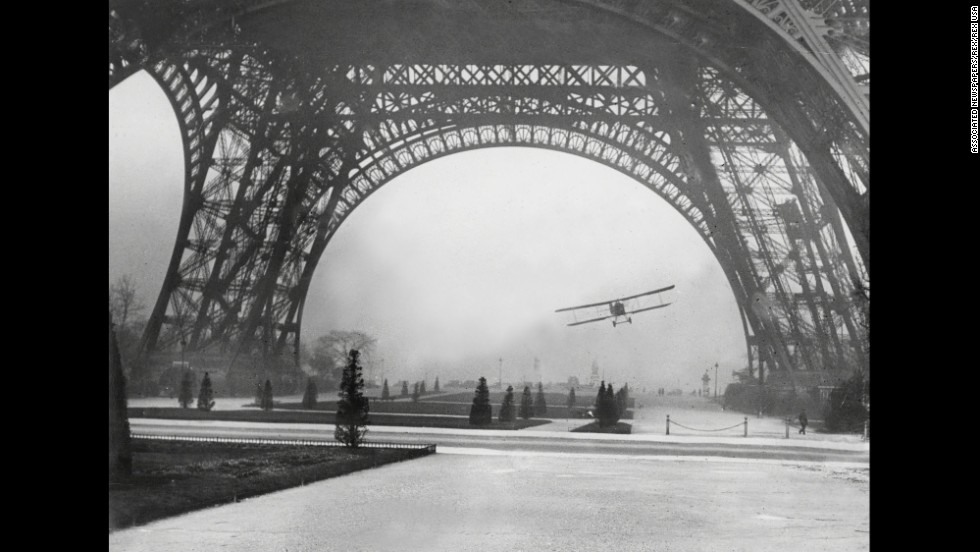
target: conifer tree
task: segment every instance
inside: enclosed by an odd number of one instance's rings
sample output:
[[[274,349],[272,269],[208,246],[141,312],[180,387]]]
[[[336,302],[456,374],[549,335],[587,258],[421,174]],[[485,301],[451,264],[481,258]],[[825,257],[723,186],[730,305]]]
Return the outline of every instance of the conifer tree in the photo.
[[[255,393],[254,402],[255,406],[260,406],[261,408],[264,394],[264,387],[261,382],[257,380],[255,384]]]
[[[485,377],[480,377],[471,408],[469,419],[470,424],[479,426],[488,425],[492,422],[492,409],[489,398],[489,391]]]
[[[368,399],[363,396],[364,381],[362,375],[362,369],[359,363],[359,351],[352,349],[348,356],[348,361],[342,376],[340,396],[336,418],[335,438],[346,446],[352,448],[356,448],[362,443],[367,432],[369,408]]]
[[[413,390],[411,396],[411,400],[414,402],[418,402],[420,397],[420,386],[419,382],[416,382],[413,386]]]
[[[514,422],[514,400],[513,387],[508,385],[504,399],[499,412],[498,418],[500,422]]]
[[[539,417],[543,417],[547,415],[547,406],[542,382],[539,382],[534,404],[534,415]]]
[[[605,391],[605,384],[602,380],[598,393],[594,402],[594,410],[599,422],[600,427],[606,427],[607,410],[605,399],[606,394]]]
[[[198,410],[210,411],[214,406],[212,383],[208,373],[206,371],[201,383],[197,404]]]
[[[529,387],[525,386],[522,396],[522,399],[519,411],[520,417],[526,420],[531,418],[533,414],[533,401],[531,392]]]
[[[270,379],[267,379],[263,388],[263,392],[261,400],[260,407],[264,410],[272,410],[274,406],[273,394],[273,390]]]
[[[310,410],[315,409],[318,397],[318,391],[315,382],[312,378],[308,378],[308,383],[302,401],[303,408]]]
[[[190,370],[185,370],[181,380],[178,398],[181,408],[188,408],[193,399],[192,388],[192,379]]]
[[[401,389],[400,396],[405,397],[409,396],[408,386],[407,384],[407,380],[403,380]]]
[[[439,393],[440,391],[440,387],[438,375],[435,380],[434,387],[434,391],[435,393]]]
[[[613,391],[613,385],[609,384],[606,389],[607,426],[615,426],[618,422],[620,417],[619,410],[615,395]]]
[[[568,416],[570,416],[574,408],[576,401],[575,391],[574,387],[570,387],[567,402]]]
[[[628,384],[624,384],[624,386],[617,391],[615,395],[616,401],[618,408],[618,412],[620,416],[624,415],[627,410],[628,405],[629,393]]]
[[[391,398],[387,379],[384,379],[383,387],[382,391],[381,400],[384,401],[389,401]]]
[[[419,394],[421,395],[425,395],[426,393],[426,387],[425,382],[426,381],[422,380],[419,385]]]

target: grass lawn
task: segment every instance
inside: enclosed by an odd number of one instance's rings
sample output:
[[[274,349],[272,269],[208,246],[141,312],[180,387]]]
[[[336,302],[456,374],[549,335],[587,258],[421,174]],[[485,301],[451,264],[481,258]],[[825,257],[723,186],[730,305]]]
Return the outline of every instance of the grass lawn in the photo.
[[[370,408],[372,413],[396,413],[468,416],[472,405],[473,393],[465,394],[461,393],[427,399],[423,398],[418,402],[400,400],[396,401],[383,401],[376,399],[370,400]],[[547,413],[543,417],[551,419],[580,418],[587,418],[585,411],[590,408],[587,404],[591,404],[591,400],[579,400],[570,414],[564,398],[560,401],[548,399],[546,394]],[[336,411],[336,401],[321,401],[316,405],[316,410]],[[499,408],[503,400],[504,393],[490,393],[490,400],[495,410]],[[289,409],[302,409],[302,405],[297,402],[277,404],[276,408]],[[623,415],[623,419],[632,419],[634,412],[630,409]],[[515,407],[519,406],[520,396],[515,393]]]
[[[133,475],[128,480],[109,485],[109,530],[142,524],[158,519],[271,492],[390,463],[427,455],[425,450],[351,449],[340,447],[315,447],[157,441],[134,439],[133,444]]]
[[[423,396],[420,400],[471,403],[475,395],[475,391],[466,391],[447,395]],[[550,406],[566,405],[568,396],[568,393],[546,392],[544,393],[546,403]],[[595,398],[596,390],[590,390],[587,397],[587,390],[576,390],[577,396],[576,404],[579,406],[585,406],[592,403]],[[502,402],[506,392],[492,389],[489,393],[491,403],[498,404]],[[515,402],[519,403],[524,388],[519,389],[515,386],[514,390]],[[531,386],[532,397],[536,397],[537,393],[537,386]]]
[[[146,418],[190,420],[244,421],[282,423],[308,423],[330,425],[335,424],[335,409],[326,410],[326,404],[323,411],[277,410],[268,411],[256,410],[201,411],[194,408],[185,409],[177,408],[128,408],[128,418]],[[372,424],[390,426],[424,427],[466,429],[521,429],[549,423],[549,421],[539,419],[521,420],[512,424],[500,424],[496,421],[490,426],[471,426],[467,417],[415,416],[411,414],[387,414],[374,412],[374,403],[372,401],[370,419]]]

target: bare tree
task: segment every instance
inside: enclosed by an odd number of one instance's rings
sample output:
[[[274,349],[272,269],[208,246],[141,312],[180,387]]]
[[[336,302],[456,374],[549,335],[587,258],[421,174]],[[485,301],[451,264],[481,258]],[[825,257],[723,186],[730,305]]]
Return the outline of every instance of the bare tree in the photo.
[[[122,275],[109,285],[109,309],[116,323],[116,335],[122,361],[127,371],[133,370],[136,359],[139,337],[146,323],[146,319],[140,315],[147,307],[140,297],[134,279],[129,275]]]
[[[361,357],[370,356],[375,346],[377,339],[361,331],[349,331],[333,330],[327,334],[319,337],[313,346],[310,361],[311,365],[319,372],[328,371],[345,366],[351,349],[361,351]]]
[[[114,283],[109,286],[109,305],[110,309],[113,313],[115,319],[120,327],[125,327],[131,316],[135,316],[145,310],[146,306],[138,296],[136,286],[132,277],[127,274],[117,278]]]

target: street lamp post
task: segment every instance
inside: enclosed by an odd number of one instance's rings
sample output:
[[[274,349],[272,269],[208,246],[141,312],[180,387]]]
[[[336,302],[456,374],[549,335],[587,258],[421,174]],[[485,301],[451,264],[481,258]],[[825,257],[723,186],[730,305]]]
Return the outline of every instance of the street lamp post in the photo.
[[[716,361],[715,368],[715,384],[714,397],[717,398],[718,375],[718,364]]]
[[[498,358],[499,365],[498,384],[498,388],[503,389],[502,386],[502,357]]]

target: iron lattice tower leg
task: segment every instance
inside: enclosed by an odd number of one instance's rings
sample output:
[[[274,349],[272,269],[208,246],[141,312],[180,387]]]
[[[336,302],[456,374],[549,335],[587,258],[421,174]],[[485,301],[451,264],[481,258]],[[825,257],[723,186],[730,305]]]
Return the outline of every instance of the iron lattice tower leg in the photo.
[[[146,351],[163,350],[184,340],[189,350],[230,356],[279,355],[298,338],[303,307],[314,270],[334,232],[354,208],[384,184],[415,165],[457,151],[509,144],[547,147],[593,159],[640,181],[673,205],[695,227],[724,268],[742,311],[751,356],[780,368],[817,368],[842,355],[837,332],[849,322],[837,312],[847,288],[829,252],[841,250],[841,222],[827,191],[799,148],[783,136],[764,108],[713,69],[700,66],[692,59],[644,74],[636,67],[608,68],[553,66],[475,69],[424,66],[326,68],[315,77],[299,71],[287,60],[235,50],[206,50],[189,55],[180,65],[162,71],[160,79],[179,112],[188,163],[184,213],[171,267],[145,337]],[[771,309],[752,308],[759,296],[772,301]],[[833,271],[829,281],[815,279]]]
[[[697,59],[678,51],[672,66],[667,69],[673,85],[664,88],[665,101],[671,111],[670,123],[677,131],[687,153],[687,165],[691,188],[699,192],[709,206],[706,211],[712,214],[712,238],[722,255],[719,260],[731,267],[739,282],[738,301],[756,338],[768,346],[759,349],[759,357],[773,359],[782,369],[791,369],[791,364],[780,330],[767,315],[769,309],[759,310],[757,303],[757,294],[760,287],[758,274],[747,261],[749,254],[742,240],[730,201],[720,181],[712,159],[712,152],[707,140],[708,129],[703,119],[702,106],[713,101],[703,96]]]

